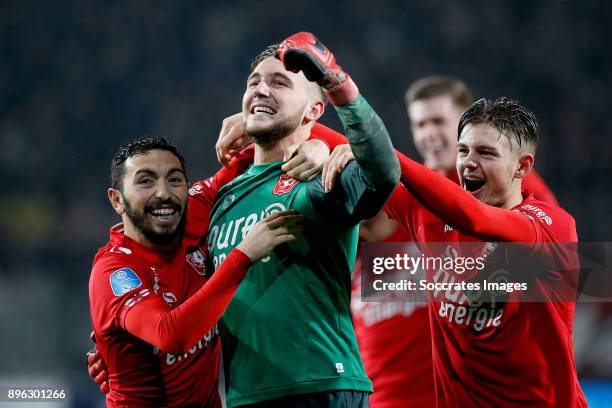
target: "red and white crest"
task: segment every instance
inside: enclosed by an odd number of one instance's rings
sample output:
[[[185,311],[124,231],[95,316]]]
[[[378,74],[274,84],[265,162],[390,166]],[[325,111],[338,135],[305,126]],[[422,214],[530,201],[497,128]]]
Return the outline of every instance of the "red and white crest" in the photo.
[[[195,251],[186,255],[186,260],[196,271],[199,275],[204,276],[206,275],[206,259],[204,253],[199,249]]]
[[[274,187],[272,193],[275,195],[280,196],[288,193],[292,190],[295,185],[299,184],[300,180],[285,174],[281,174],[277,183]]]

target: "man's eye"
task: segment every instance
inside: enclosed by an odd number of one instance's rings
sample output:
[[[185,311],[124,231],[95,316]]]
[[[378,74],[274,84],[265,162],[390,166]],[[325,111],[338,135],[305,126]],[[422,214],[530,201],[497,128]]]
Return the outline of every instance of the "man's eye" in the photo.
[[[153,181],[152,180],[148,178],[145,178],[140,180],[139,179],[138,184],[142,184],[144,185],[153,183]]]
[[[247,86],[250,88],[252,88],[258,85],[259,83],[259,81],[251,81],[247,83]]]
[[[458,149],[458,153],[461,155],[466,155],[467,153],[467,149]]]
[[[288,85],[284,82],[280,81],[273,81],[273,83],[272,84],[277,87],[285,87]]]
[[[173,177],[168,180],[172,183],[182,183],[184,182],[183,178],[179,177]]]

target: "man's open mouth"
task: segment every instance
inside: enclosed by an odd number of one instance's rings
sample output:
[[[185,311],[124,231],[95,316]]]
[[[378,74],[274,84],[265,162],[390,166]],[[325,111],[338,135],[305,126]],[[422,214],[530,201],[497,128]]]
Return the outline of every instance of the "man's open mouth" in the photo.
[[[471,177],[464,177],[464,185],[466,190],[472,193],[476,193],[484,187],[486,183],[484,180]]]
[[[151,216],[157,221],[162,223],[171,222],[175,221],[177,216],[179,215],[179,211],[180,209],[175,206],[171,207],[166,206],[164,207],[160,207],[148,210],[147,209],[147,213]]]
[[[271,116],[275,114],[276,110],[271,107],[267,106],[259,105],[255,105],[251,110],[251,114],[263,114]]]

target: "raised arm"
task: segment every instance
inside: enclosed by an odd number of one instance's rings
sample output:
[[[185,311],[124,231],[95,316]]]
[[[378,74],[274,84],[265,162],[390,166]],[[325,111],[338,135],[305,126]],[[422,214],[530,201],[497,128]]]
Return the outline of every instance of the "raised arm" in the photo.
[[[535,223],[519,211],[509,210],[488,205],[481,202],[455,183],[400,153],[396,152],[400,162],[403,183],[409,192],[425,207],[437,217],[463,233],[474,235],[483,240],[522,242],[535,242],[538,237]]]
[[[341,175],[337,188],[328,194],[324,190],[320,178],[309,184],[308,193],[315,208],[319,208],[324,216],[327,213],[335,219],[342,219],[352,223],[372,216],[381,209],[399,179],[399,166],[387,131],[382,121],[359,92],[354,82],[336,62],[334,57],[312,34],[303,32],[288,37],[279,47],[277,56],[284,64],[287,69],[294,72],[302,71],[308,80],[318,83],[322,87],[327,98],[334,106],[339,115],[358,165],[348,166]]]

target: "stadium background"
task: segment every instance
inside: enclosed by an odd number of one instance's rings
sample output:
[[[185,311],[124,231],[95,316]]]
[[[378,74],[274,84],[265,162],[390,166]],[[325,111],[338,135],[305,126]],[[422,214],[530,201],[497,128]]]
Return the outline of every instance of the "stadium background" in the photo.
[[[397,147],[415,157],[403,102],[404,89],[420,76],[436,73],[458,75],[471,86],[476,97],[508,96],[518,99],[537,113],[543,138],[536,166],[568,211],[575,216],[582,241],[611,241],[611,120],[612,8],[608,1],[545,1],[503,2],[471,1],[460,4],[436,0],[413,2],[390,1],[278,2],[185,1],[181,2],[25,1],[4,1],[0,5],[0,225],[0,385],[51,384],[71,389],[72,402],[66,406],[85,407],[100,405],[101,396],[86,375],[83,353],[90,347],[87,285],[93,253],[107,240],[109,226],[118,221],[106,198],[110,157],[121,142],[149,133],[171,138],[186,155],[191,181],[211,174],[218,168],[213,149],[223,117],[238,112],[251,57],[264,47],[296,31],[311,30],[327,45],[350,73],[385,122]],[[597,305],[578,309],[576,324],[576,359],[592,402],[610,403],[612,372],[612,306]],[[324,122],[340,130],[336,116],[328,111]]]

